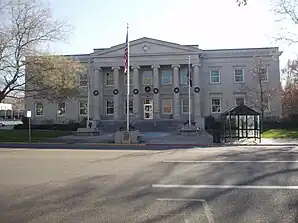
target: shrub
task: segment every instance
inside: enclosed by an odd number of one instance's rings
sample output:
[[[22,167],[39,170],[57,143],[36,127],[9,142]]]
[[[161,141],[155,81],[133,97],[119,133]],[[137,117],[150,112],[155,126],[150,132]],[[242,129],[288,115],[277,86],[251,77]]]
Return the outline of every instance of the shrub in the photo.
[[[34,130],[51,130],[68,131],[76,131],[80,126],[80,124],[78,123],[71,123],[69,124],[47,124],[33,125],[29,126]],[[14,129],[28,129],[28,125],[23,124],[19,124],[14,126]]]
[[[28,126],[29,124],[29,118],[25,117],[22,117],[21,120],[24,125]]]

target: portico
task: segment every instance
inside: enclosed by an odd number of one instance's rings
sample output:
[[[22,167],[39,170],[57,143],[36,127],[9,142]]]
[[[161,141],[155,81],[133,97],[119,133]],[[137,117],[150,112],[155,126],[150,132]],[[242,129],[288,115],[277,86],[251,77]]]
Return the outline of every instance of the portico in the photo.
[[[182,111],[182,99],[188,98],[188,84],[187,79],[188,57],[191,56],[193,85],[199,87],[199,79],[200,65],[199,50],[197,46],[184,46],[147,38],[143,38],[130,42],[130,79],[131,77],[130,96],[131,116],[137,120],[144,119],[187,119],[186,106]],[[95,83],[92,84],[93,89],[90,91],[99,90],[99,96],[93,96],[92,107],[94,119],[101,117],[104,119],[125,120],[126,114],[127,77],[124,73],[123,60],[124,44],[122,44],[111,48],[103,50],[96,50],[91,56],[93,62],[89,65],[93,67],[91,74]],[[201,119],[200,102],[200,94],[192,90],[192,112],[194,120]],[[108,112],[108,105],[113,104],[113,112]]]

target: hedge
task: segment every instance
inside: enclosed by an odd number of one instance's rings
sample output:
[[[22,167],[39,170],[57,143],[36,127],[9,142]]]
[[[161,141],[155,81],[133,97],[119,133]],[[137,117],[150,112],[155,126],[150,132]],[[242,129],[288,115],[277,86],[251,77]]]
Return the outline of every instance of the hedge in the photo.
[[[78,128],[83,127],[78,123],[72,123],[68,124],[45,124],[35,125],[31,125],[31,129],[38,130],[52,130],[69,131],[76,131]],[[19,124],[14,126],[14,129],[28,129],[28,124]]]

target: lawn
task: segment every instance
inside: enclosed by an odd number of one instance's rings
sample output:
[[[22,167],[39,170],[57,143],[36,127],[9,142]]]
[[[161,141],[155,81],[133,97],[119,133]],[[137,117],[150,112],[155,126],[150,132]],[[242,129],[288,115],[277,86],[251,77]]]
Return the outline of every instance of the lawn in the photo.
[[[271,129],[262,133],[262,138],[298,138],[298,129],[280,129]]]
[[[27,142],[29,141],[28,130],[0,130],[0,142]],[[51,130],[47,131],[39,130],[32,130],[31,133],[31,141],[34,142],[42,142],[49,138],[53,138],[72,134],[72,132],[66,131],[61,131]]]

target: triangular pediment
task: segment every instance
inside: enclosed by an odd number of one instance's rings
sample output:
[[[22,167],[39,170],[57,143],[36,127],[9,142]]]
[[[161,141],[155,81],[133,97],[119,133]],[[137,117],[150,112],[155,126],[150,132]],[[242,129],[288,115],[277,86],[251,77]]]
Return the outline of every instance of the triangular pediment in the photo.
[[[141,55],[145,54],[152,55],[157,54],[155,55],[162,54],[169,54],[190,53],[199,52],[199,50],[197,46],[188,46],[159,40],[145,37],[136,40],[130,41],[130,45],[129,49],[130,51],[130,55]],[[105,49],[95,50],[92,54],[92,56],[104,57],[109,56],[123,56],[124,52],[125,43],[124,43]]]

